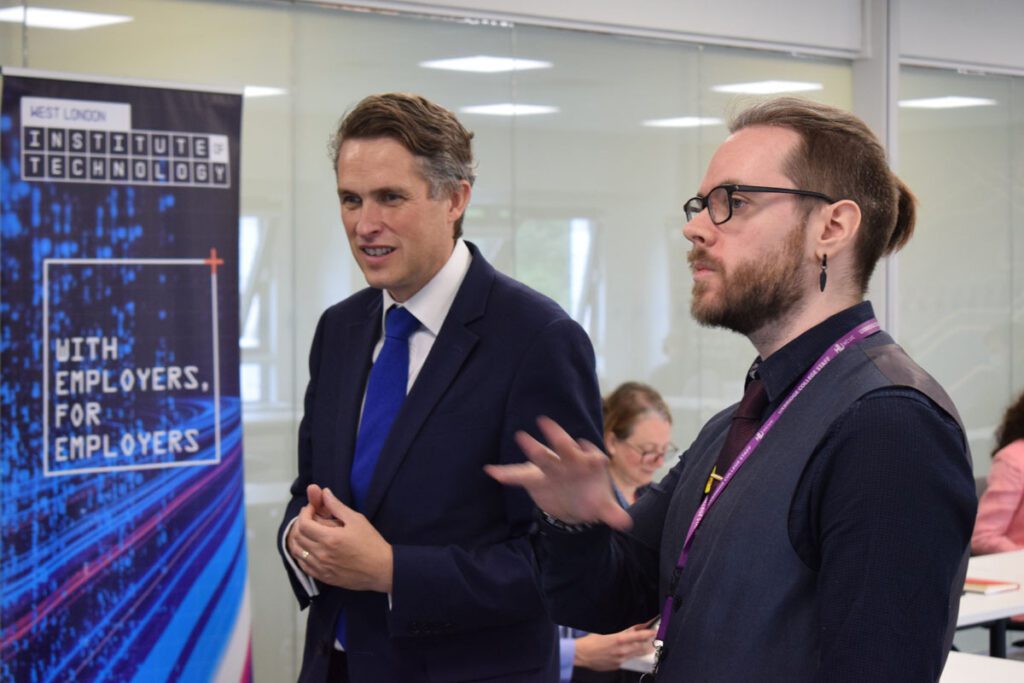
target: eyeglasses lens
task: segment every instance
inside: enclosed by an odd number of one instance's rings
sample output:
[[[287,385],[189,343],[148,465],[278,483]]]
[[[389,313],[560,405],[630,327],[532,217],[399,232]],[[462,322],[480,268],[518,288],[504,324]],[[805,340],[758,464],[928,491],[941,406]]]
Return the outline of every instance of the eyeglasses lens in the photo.
[[[730,199],[729,193],[727,189],[723,187],[715,187],[709,194],[706,200],[709,212],[709,216],[714,224],[720,224],[728,220],[730,216],[730,209],[729,205]]]
[[[693,197],[684,204],[684,211],[688,222],[693,220],[703,209],[703,204],[702,199],[698,197]]]

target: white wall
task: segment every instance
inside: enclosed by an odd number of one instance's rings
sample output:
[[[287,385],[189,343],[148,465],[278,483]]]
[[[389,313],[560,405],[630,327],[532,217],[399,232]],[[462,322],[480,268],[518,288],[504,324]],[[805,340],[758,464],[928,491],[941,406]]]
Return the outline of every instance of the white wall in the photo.
[[[1024,32],[1024,2],[1020,0],[900,0],[901,56],[903,62],[921,65],[948,65],[973,66],[979,70],[1024,75],[1024,50],[1021,46],[1021,39]]]
[[[551,26],[663,37],[715,44],[726,40],[729,44],[753,47],[786,47],[819,54],[852,57],[861,50],[861,0],[786,0],[771,2],[760,0],[732,0],[725,2],[710,0],[559,0],[448,0],[443,2],[370,0],[326,0],[337,4],[358,5],[456,17],[469,16]]]
[[[795,50],[852,58],[871,49],[863,28],[864,9],[872,0],[732,0],[728,3],[705,0],[558,0],[446,0],[440,3],[423,0],[326,0],[340,4],[393,9],[445,16],[465,16],[620,33],[630,33],[701,42]],[[1024,74],[1024,53],[1019,44],[1024,25],[1024,2],[1017,0],[890,0],[900,19],[901,59],[907,63],[943,65],[958,64],[995,72]]]

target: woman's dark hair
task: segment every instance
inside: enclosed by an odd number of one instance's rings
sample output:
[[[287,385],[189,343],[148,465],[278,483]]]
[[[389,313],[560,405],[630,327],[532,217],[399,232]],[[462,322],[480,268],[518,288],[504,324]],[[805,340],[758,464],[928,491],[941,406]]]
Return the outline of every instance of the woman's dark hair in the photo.
[[[996,443],[993,455],[1011,443],[1024,438],[1024,393],[1022,393],[1013,404],[1009,406],[995,435]]]

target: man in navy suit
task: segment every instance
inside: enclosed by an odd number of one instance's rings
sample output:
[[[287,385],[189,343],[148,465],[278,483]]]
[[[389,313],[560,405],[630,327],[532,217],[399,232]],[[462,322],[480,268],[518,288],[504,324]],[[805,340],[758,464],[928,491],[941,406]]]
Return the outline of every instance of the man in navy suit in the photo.
[[[370,287],[329,308],[320,319],[312,345],[304,416],[299,429],[298,472],[280,534],[280,546],[295,595],[310,612],[300,681],[557,681],[558,659],[555,626],[547,619],[535,579],[535,563],[529,539],[533,507],[525,492],[502,487],[484,473],[483,466],[523,460],[513,434],[533,429],[537,414],[555,415],[575,433],[600,444],[600,402],[592,347],[584,331],[553,302],[494,270],[473,245],[461,240],[461,224],[474,182],[471,135],[450,112],[418,96],[388,93],[366,98],[341,121],[332,145],[342,217],[351,250]],[[408,343],[407,391],[375,459],[367,462],[356,444],[366,412],[377,410],[371,371],[384,345],[385,315],[395,306],[414,316]],[[367,477],[366,490],[353,484]]]

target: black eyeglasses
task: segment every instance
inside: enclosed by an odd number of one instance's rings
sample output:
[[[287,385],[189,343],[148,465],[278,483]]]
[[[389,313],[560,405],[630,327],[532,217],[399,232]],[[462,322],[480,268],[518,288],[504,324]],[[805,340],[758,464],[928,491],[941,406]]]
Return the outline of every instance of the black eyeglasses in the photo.
[[[829,203],[837,201],[822,193],[797,189],[733,184],[718,186],[709,191],[706,196],[696,196],[688,200],[684,205],[684,209],[688,222],[693,220],[700,212],[707,208],[712,222],[716,225],[720,225],[730,220],[732,216],[735,201],[733,196],[735,192],[750,192],[790,194],[811,197],[821,199]]]

